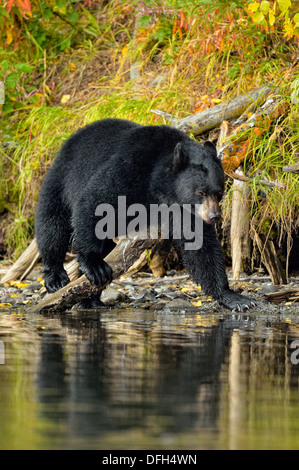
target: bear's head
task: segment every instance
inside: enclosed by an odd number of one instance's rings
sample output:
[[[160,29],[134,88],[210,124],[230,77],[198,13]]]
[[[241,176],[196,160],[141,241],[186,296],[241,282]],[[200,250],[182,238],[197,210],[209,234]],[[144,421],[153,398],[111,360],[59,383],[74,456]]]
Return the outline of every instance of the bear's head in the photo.
[[[179,142],[176,146],[174,150],[172,165],[173,170],[176,176],[175,183],[176,201],[180,204],[190,204],[194,207],[195,204],[199,205],[197,212],[206,223],[213,224],[220,218],[220,214],[219,201],[222,199],[224,191],[224,173],[220,159],[217,156],[216,148],[212,142],[206,141],[203,146],[192,140],[187,142]]]

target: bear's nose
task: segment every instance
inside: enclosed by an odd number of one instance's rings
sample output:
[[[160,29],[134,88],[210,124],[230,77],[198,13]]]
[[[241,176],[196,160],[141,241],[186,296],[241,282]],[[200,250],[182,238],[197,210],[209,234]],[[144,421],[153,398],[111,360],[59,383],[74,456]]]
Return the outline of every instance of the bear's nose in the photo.
[[[209,221],[211,224],[215,224],[220,218],[220,214],[218,213],[212,213],[211,215],[210,213]]]

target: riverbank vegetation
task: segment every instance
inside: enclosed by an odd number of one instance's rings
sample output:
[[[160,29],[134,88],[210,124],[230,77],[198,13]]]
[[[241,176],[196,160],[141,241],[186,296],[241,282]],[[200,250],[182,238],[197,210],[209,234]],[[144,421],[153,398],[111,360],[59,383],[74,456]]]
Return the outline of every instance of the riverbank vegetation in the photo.
[[[296,165],[299,161],[299,140],[298,136],[299,110],[298,32],[299,16],[295,1],[286,0],[264,1],[198,0],[116,1],[92,0],[9,0],[2,3],[0,9],[0,78],[5,84],[5,103],[0,108],[1,125],[0,130],[0,246],[3,259],[17,259],[33,236],[33,220],[41,182],[62,142],[79,127],[98,119],[109,117],[130,119],[143,124],[161,124],[168,122],[166,117],[152,110],[159,110],[178,120],[227,102],[267,83],[272,89],[272,95],[283,108],[271,120],[259,118],[253,129],[238,127],[236,140],[240,138],[244,150],[238,170],[245,185],[252,259],[260,257],[256,235],[265,243],[272,241],[284,267],[288,268],[289,256],[298,237],[299,219],[299,176],[296,172]],[[234,182],[238,177],[227,171],[227,196],[224,201],[223,242],[227,255],[231,257],[230,228]],[[209,139],[219,143],[221,125],[193,137],[200,141]],[[255,113],[253,108],[246,111],[246,120]],[[236,118],[228,124],[234,131]]]

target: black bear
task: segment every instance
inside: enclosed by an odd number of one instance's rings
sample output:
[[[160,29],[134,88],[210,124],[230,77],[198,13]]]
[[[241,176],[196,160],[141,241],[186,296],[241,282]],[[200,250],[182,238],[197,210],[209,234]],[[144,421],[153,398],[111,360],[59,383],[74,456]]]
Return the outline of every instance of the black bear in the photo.
[[[214,145],[206,141],[203,146],[193,140],[184,133],[170,126],[143,126],[129,121],[117,119],[105,119],[86,126],[73,135],[65,142],[44,179],[38,203],[35,225],[35,235],[43,263],[45,284],[48,292],[54,292],[68,283],[69,279],[63,265],[65,255],[70,243],[74,243],[80,268],[92,284],[100,286],[112,280],[112,271],[104,259],[114,245],[112,238],[100,239],[96,232],[97,219],[96,210],[99,204],[107,204],[117,209],[119,196],[125,196],[127,205],[138,204],[148,208],[154,204],[178,205],[182,207],[187,204],[200,209],[199,213],[202,219],[202,246],[198,250],[186,249],[184,234],[176,242],[180,244],[185,264],[194,281],[202,286],[203,291],[231,310],[242,311],[256,305],[253,301],[229,289],[222,250],[216,236],[213,224],[220,216],[218,202],[222,197],[224,189],[224,173]],[[97,301],[93,299],[90,306],[98,306]]]

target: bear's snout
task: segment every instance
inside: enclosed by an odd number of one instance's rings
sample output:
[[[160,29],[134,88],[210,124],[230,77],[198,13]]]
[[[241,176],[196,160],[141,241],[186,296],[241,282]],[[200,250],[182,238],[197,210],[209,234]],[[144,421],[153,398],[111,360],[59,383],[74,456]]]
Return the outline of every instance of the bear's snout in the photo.
[[[200,206],[198,210],[198,214],[206,223],[210,224],[214,224],[219,220],[221,215],[217,197],[215,196],[206,196],[203,202]]]

